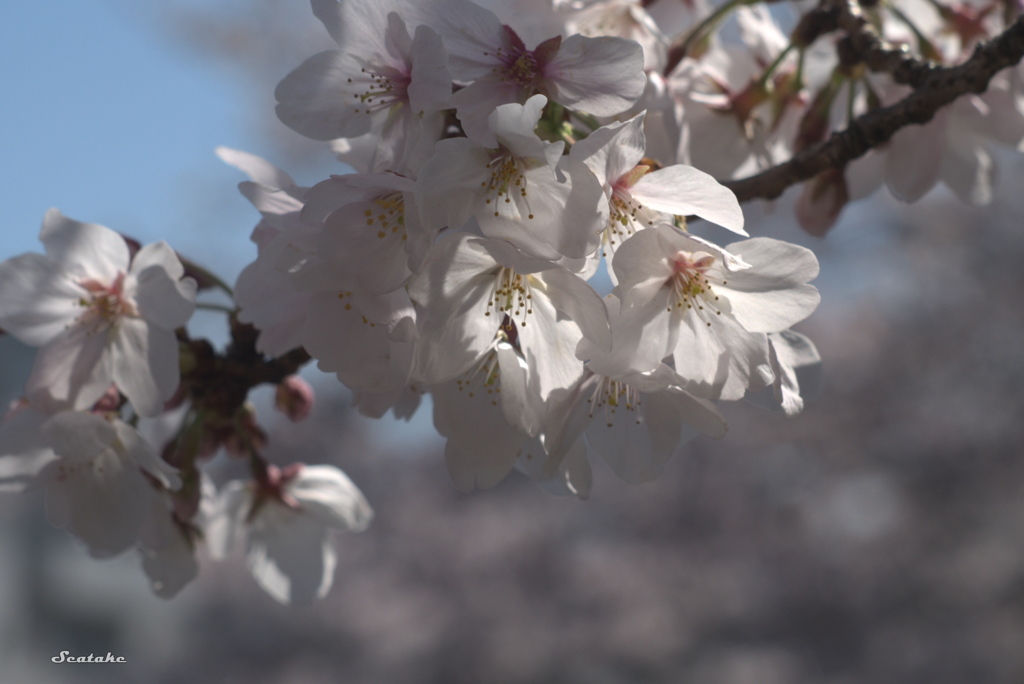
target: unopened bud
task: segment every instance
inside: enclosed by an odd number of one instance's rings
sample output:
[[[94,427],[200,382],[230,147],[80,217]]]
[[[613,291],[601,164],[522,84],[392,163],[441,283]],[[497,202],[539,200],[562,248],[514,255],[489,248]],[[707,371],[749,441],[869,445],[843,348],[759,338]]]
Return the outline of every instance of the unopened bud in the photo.
[[[830,128],[830,112],[832,105],[843,79],[834,76],[816,95],[804,114],[800,122],[796,138],[793,145],[794,153],[798,153],[811,146],[824,140]]]
[[[297,375],[291,375],[284,379],[276,388],[275,401],[276,408],[285,414],[292,422],[299,422],[307,418],[311,413],[314,402],[314,392],[310,384]]]
[[[830,168],[823,172],[805,184],[795,206],[795,212],[801,227],[811,235],[822,237],[832,228],[849,198],[848,190],[843,169]]]

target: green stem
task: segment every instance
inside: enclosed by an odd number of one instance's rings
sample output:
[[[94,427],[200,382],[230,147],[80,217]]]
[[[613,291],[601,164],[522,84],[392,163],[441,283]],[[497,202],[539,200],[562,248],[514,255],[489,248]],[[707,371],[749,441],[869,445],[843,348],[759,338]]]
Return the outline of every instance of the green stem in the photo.
[[[932,61],[941,62],[942,58],[941,55],[932,43],[921,31],[909,17],[899,9],[888,2],[886,6],[893,15],[908,27],[918,41],[918,48],[924,58]]]
[[[731,12],[738,7],[747,4],[752,4],[753,0],[729,0],[716,9],[688,33],[681,46],[680,51],[683,56],[687,55],[691,47],[711,29],[712,29]]]
[[[758,84],[759,86],[764,87],[773,73],[795,46],[791,41],[787,46],[766,69],[759,79]],[[801,50],[800,54],[802,59],[803,50]]]

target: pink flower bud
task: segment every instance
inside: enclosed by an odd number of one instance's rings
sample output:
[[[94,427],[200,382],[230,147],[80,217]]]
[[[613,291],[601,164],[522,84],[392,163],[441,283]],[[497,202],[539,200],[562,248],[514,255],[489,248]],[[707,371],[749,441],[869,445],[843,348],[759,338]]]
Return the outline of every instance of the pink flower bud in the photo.
[[[274,405],[294,422],[299,422],[307,418],[312,411],[314,400],[314,393],[312,387],[304,380],[295,374],[286,378],[277,386]]]

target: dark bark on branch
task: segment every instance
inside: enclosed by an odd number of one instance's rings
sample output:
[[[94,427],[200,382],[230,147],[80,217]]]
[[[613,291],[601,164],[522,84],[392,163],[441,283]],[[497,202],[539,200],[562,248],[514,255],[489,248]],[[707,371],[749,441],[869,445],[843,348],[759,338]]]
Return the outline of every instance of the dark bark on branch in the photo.
[[[906,46],[895,46],[881,39],[876,31],[863,16],[857,3],[849,0],[839,0],[834,6],[834,10],[837,14],[837,26],[847,33],[848,43],[858,61],[864,63],[872,72],[888,72],[897,83],[910,86],[916,89],[922,87],[935,66],[928,62],[913,57]]]
[[[187,344],[190,355],[186,368],[183,364],[182,379],[195,408],[226,418],[233,416],[243,405],[251,389],[263,383],[277,384],[298,371],[311,357],[301,347],[275,359],[268,359],[256,350],[257,330],[251,325],[240,323],[233,315],[230,320],[232,341],[223,353],[216,352],[207,340],[181,340]]]
[[[860,53],[865,64],[874,71],[889,71],[897,82],[915,87],[913,92],[896,104],[869,112],[853,120],[845,130],[833,133],[830,138],[797,154],[790,160],[747,178],[723,182],[743,202],[758,198],[771,199],[778,197],[790,186],[810,179],[828,168],[841,168],[874,147],[884,144],[904,126],[929,122],[938,110],[963,94],[984,92],[990,80],[998,71],[1018,63],[1024,56],[1024,16],[998,36],[977,46],[971,57],[960,65],[949,67],[936,66],[910,57],[905,51],[887,46],[865,23],[859,13],[844,2],[840,11],[839,26],[847,31],[853,48]]]

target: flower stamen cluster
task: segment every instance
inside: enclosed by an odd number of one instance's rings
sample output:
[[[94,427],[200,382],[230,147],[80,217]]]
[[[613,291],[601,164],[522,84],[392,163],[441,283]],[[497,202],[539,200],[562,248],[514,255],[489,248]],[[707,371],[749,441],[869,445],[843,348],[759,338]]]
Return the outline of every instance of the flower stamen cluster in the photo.
[[[517,273],[511,269],[502,267],[498,271],[494,281],[493,293],[487,302],[487,306],[484,315],[490,316],[492,306],[496,312],[501,312],[505,314],[505,318],[502,323],[503,328],[518,319],[520,326],[525,327],[527,323],[526,315],[533,313],[532,304],[533,295],[530,290],[530,278]]]
[[[671,311],[673,307],[680,310],[685,304],[686,310],[695,310],[697,317],[702,317],[700,313],[705,310],[705,303],[718,317],[723,313],[713,304],[721,299],[713,290],[707,271],[715,264],[715,256],[702,252],[693,253],[681,251],[674,256],[672,263],[673,273],[668,284],[672,292],[667,310]],[[727,285],[728,280],[718,279],[720,285]],[[711,326],[711,321],[705,321],[707,326]]]
[[[114,325],[123,316],[138,317],[138,312],[133,302],[124,296],[125,273],[119,272],[112,284],[106,285],[93,279],[86,279],[78,283],[88,293],[88,297],[83,297],[78,300],[78,305],[86,309],[74,322],[68,324],[68,329],[73,325],[80,325],[89,330],[92,335]]]
[[[359,70],[362,75],[347,79],[348,83],[357,86],[365,86],[365,91],[353,93],[353,97],[368,106],[354,109],[356,113],[363,112],[367,114],[371,114],[387,110],[394,106],[406,104],[408,100],[407,89],[411,79],[408,75],[392,67],[384,66],[372,67],[368,69],[364,66]]]
[[[621,409],[636,415],[635,424],[640,426],[642,422],[640,411],[642,399],[639,391],[628,383],[601,376],[594,388],[592,396],[586,401],[590,405],[589,417],[593,419],[595,411],[603,410],[606,415],[605,425],[610,428],[614,426],[614,418],[617,410]]]

